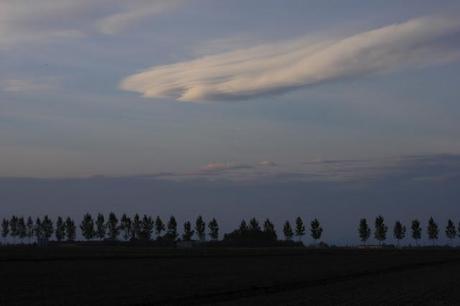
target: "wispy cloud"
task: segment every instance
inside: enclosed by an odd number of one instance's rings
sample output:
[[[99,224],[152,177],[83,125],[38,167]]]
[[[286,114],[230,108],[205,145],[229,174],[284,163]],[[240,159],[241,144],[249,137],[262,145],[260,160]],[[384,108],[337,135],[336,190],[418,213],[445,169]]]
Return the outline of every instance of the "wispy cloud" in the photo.
[[[145,71],[129,76],[120,83],[121,89],[140,93],[148,98],[169,97],[182,101],[198,102],[203,101],[246,99],[263,95],[288,91],[292,89],[349,78],[353,78],[410,67],[417,67],[460,59],[460,22],[458,18],[440,17],[425,17],[410,20],[399,24],[395,24],[345,37],[332,38],[328,37],[313,40],[304,38],[241,49],[174,64],[153,67]]]
[[[57,79],[53,78],[48,78],[46,79],[33,80],[25,79],[9,79],[0,81],[0,91],[12,93],[34,93],[48,91],[55,89],[57,86]]]

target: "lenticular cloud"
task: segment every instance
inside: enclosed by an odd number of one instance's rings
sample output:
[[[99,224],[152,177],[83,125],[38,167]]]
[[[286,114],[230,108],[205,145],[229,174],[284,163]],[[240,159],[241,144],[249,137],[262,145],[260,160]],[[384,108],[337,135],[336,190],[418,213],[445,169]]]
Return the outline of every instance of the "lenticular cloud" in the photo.
[[[128,77],[121,82],[120,87],[124,90],[137,92],[148,98],[169,97],[181,101],[191,102],[248,99],[269,94],[275,94],[297,88],[348,78],[355,78],[375,73],[385,72],[410,67],[416,67],[460,59],[460,49],[458,45],[460,38],[460,21],[451,18],[425,17],[410,20],[400,24],[395,24],[349,36],[331,39],[327,37],[313,41],[305,38],[252,47],[173,64],[153,67]]]

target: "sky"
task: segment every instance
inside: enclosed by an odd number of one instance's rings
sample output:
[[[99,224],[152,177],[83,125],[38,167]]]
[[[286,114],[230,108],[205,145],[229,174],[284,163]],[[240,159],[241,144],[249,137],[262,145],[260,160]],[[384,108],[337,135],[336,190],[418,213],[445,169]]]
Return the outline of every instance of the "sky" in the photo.
[[[358,216],[387,215],[389,220],[436,217],[442,220],[459,215],[460,110],[458,85],[460,81],[460,3],[456,1],[376,1],[242,0],[226,1],[204,0],[78,0],[0,0],[0,202],[0,214],[67,214],[78,216],[87,211],[124,211],[167,215],[174,214],[183,219],[201,214],[220,217],[227,229],[237,225],[242,217],[272,217],[279,223],[298,215],[321,218],[329,228],[328,239],[341,243],[352,241]]]
[[[460,153],[458,95],[460,47],[460,23],[456,17],[460,7],[458,1],[389,1],[382,3],[363,1],[222,1],[200,0],[146,1],[0,0],[0,175],[14,177],[77,177],[97,175],[132,175],[168,172],[188,173],[198,171],[214,164],[257,164],[264,161],[294,167],[304,162],[331,159],[369,159],[421,154]]]

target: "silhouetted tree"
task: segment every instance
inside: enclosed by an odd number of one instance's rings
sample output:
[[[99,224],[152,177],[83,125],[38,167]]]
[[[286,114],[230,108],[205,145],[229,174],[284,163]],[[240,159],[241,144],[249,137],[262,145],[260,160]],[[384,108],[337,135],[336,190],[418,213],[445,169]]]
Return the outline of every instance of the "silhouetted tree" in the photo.
[[[166,228],[164,223],[160,217],[158,216],[157,215],[155,222],[155,233],[157,238],[161,237],[162,232],[165,231]]]
[[[117,240],[119,235],[119,230],[118,219],[115,214],[116,213],[111,212],[109,215],[107,223],[107,228],[109,239],[113,240]]]
[[[290,221],[286,221],[283,227],[283,233],[285,237],[286,240],[291,240],[293,236],[293,233],[292,228],[289,222]]]
[[[55,237],[58,242],[63,241],[65,238],[65,226],[63,218],[59,216],[56,221]],[[84,232],[83,235],[85,236]],[[83,229],[82,230],[83,232]]]
[[[315,218],[311,223],[311,230],[310,228],[312,238],[316,241],[316,240],[320,239],[323,231],[322,226],[321,228],[319,220]]]
[[[34,235],[34,222],[32,218],[32,217],[29,216],[27,220],[26,227],[26,235],[28,238],[30,244],[30,241]]]
[[[254,217],[250,219],[249,224],[249,231],[258,232],[262,231],[261,230],[259,223],[256,218],[255,219]]]
[[[238,230],[240,231],[238,232],[244,233],[248,231],[249,231],[249,227],[247,225],[246,221],[243,219],[241,222]]]
[[[413,220],[411,225],[412,237],[415,241],[416,245],[418,245],[418,240],[422,239],[421,238],[422,230],[420,223],[416,218],[415,220]]]
[[[379,241],[380,244],[382,244],[382,242],[386,240],[386,234],[388,230],[388,228],[384,223],[384,219],[382,216],[378,216],[375,220],[375,230],[374,235],[375,239]]]
[[[184,223],[184,231],[182,237],[184,241],[190,241],[194,234],[194,230],[192,230],[192,226],[190,222],[188,221]]]
[[[103,240],[106,236],[106,229],[105,218],[103,214],[99,213],[98,214],[96,220],[96,236],[98,239]]]
[[[452,220],[450,219],[449,218],[445,231],[446,236],[450,241],[452,245],[452,240],[456,238],[457,234],[457,231],[455,226]]]
[[[263,225],[263,230],[267,235],[267,236],[272,238],[272,240],[277,240],[277,236],[274,224],[268,219],[266,219]]]
[[[429,239],[432,240],[433,246],[438,238],[439,230],[437,225],[432,217],[430,217],[428,224],[427,230]]]
[[[142,225],[142,238],[146,240],[151,240],[154,229],[154,222],[152,218],[152,217],[145,215],[143,216]]]
[[[360,239],[364,244],[369,238],[371,233],[371,229],[369,227],[366,219],[364,218],[363,217],[360,221],[358,230]]]
[[[37,240],[38,241],[42,239],[43,239],[44,235],[43,230],[42,223],[40,218],[37,218],[35,224],[34,230],[35,236]]]
[[[74,241],[76,237],[76,227],[74,221],[69,217],[67,217],[65,223],[65,229],[66,237],[67,241]]]
[[[203,216],[198,216],[195,223],[195,231],[200,241],[204,241],[206,238],[205,230],[206,226],[206,225],[202,217]]]
[[[401,240],[405,238],[406,231],[406,227],[399,221],[398,220],[395,224],[393,231],[394,238],[397,239],[397,244],[399,247],[400,243],[400,239]]]
[[[18,217],[14,216],[12,216],[10,220],[10,235],[13,239],[15,238],[19,235],[18,230]]]
[[[90,240],[94,238],[96,234],[95,226],[93,218],[89,213],[86,213],[84,216],[82,221],[80,225],[81,232],[83,236],[86,240]]]
[[[177,222],[173,215],[171,216],[168,222],[167,227],[167,236],[168,240],[176,241],[174,240],[176,240],[178,236],[177,229]]]
[[[26,230],[26,226],[24,217],[19,217],[17,223],[17,230],[19,238],[22,240],[26,237],[27,233]]]
[[[302,236],[306,235],[305,234],[305,227],[302,219],[300,218],[302,217],[297,217],[296,220],[295,234],[300,242]]]
[[[219,227],[216,219],[214,218],[209,222],[208,227],[209,231],[209,235],[212,241],[213,240],[218,240],[219,234]]]
[[[137,214],[135,214],[132,224],[132,238],[138,239],[142,239],[142,221],[139,215]]]
[[[42,223],[43,233],[44,237],[48,240],[51,238],[54,232],[53,223],[50,218],[46,215],[43,219]]]
[[[4,239],[6,239],[8,236],[10,232],[10,221],[8,219],[4,218],[2,221],[1,228],[1,234]]]
[[[130,218],[125,214],[123,214],[120,220],[120,229],[122,233],[124,241],[125,240],[129,240],[131,236],[132,227],[132,223]]]

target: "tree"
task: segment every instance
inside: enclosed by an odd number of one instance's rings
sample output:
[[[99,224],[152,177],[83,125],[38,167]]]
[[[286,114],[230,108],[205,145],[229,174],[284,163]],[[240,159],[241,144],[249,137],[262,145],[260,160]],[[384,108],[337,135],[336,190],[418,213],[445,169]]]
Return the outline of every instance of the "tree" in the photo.
[[[94,221],[92,217],[89,213],[86,213],[84,216],[82,221],[80,225],[80,229],[83,237],[87,240],[90,240],[94,238],[96,234],[95,226]]]
[[[238,232],[244,233],[248,231],[249,231],[249,229],[245,220],[243,219],[241,222],[238,230],[240,231]]]
[[[362,218],[360,221],[358,231],[361,242],[365,243],[369,238],[371,233],[371,231],[365,218]]]
[[[160,237],[161,237],[161,233],[166,229],[165,225],[161,218],[158,216],[157,215],[155,222],[155,232],[157,239]]]
[[[55,236],[57,241],[59,242],[64,240],[65,238],[65,226],[63,218],[59,216],[57,219],[56,223]],[[83,229],[82,230],[83,232]]]
[[[315,241],[321,238],[321,237],[323,230],[318,219],[315,218],[311,223],[311,235],[312,237]]]
[[[145,215],[143,216],[142,225],[142,238],[146,240],[151,240],[154,228],[154,222],[152,218],[149,216]]]
[[[430,217],[428,224],[427,230],[429,239],[432,240],[432,241],[434,247],[435,242],[438,238],[439,230],[437,225],[432,217]]]
[[[101,240],[102,240],[105,238],[106,234],[106,228],[105,219],[103,214],[99,213],[97,216],[96,221],[96,237]]]
[[[20,239],[23,240],[27,235],[26,226],[24,217],[19,217],[17,223],[17,232]]]
[[[8,219],[4,218],[2,221],[1,228],[1,234],[4,239],[6,239],[8,236],[10,232],[10,221]]]
[[[10,234],[12,238],[13,238],[17,237],[19,233],[18,232],[18,217],[14,216],[12,216],[10,220]]]
[[[283,232],[286,240],[291,240],[293,236],[293,233],[292,228],[289,222],[290,221],[286,221],[283,227]]]
[[[184,241],[190,241],[194,234],[194,230],[192,230],[192,226],[190,222],[188,221],[184,223],[184,231],[182,237]]]
[[[51,238],[54,232],[53,223],[50,218],[46,215],[43,219],[42,224],[44,239],[45,237],[48,241]]]
[[[65,223],[65,229],[66,237],[67,241],[74,241],[76,237],[76,227],[74,221],[69,217],[67,217]]]
[[[450,241],[452,245],[452,240],[456,238],[457,234],[457,231],[455,226],[452,220],[450,219],[449,219],[445,230],[446,236]]]
[[[400,240],[404,239],[405,237],[406,231],[406,227],[399,221],[398,220],[395,224],[393,231],[394,238],[398,240],[397,241],[398,247],[400,244]]]
[[[108,220],[106,225],[109,238],[112,240],[117,240],[119,235],[119,229],[118,222],[119,222],[117,217],[116,217],[115,213],[111,212],[109,215]]]
[[[130,218],[125,214],[123,214],[120,220],[120,229],[122,233],[124,241],[125,240],[129,240],[131,236],[132,226],[132,222]]]
[[[382,216],[378,216],[375,220],[375,228],[374,235],[375,239],[379,241],[379,242],[381,245],[383,241],[386,240],[386,234],[388,230],[388,228],[385,224],[384,222],[384,218]]]
[[[420,223],[416,218],[415,220],[413,220],[411,225],[412,237],[415,241],[416,245],[418,245],[418,240],[422,239],[421,238],[422,230]]]
[[[32,217],[29,216],[26,223],[26,234],[29,240],[29,243],[32,238],[34,234],[34,222],[32,218]]]
[[[38,241],[42,239],[43,239],[44,235],[43,232],[42,223],[40,218],[37,218],[35,224],[34,230],[35,236],[37,240]]]
[[[295,234],[298,238],[299,242],[301,240],[302,236],[306,235],[305,234],[305,227],[302,219],[300,218],[302,217],[297,217],[296,220],[295,224],[296,222]]]
[[[255,219],[254,217],[249,220],[249,231],[258,232],[262,231],[261,230],[259,223],[256,218]]]
[[[267,218],[264,222],[263,227],[263,232],[266,233],[267,237],[271,237],[273,241],[274,240],[277,240],[277,236],[274,224],[268,219]]]
[[[209,222],[208,226],[209,230],[209,235],[211,238],[211,240],[218,240],[219,234],[219,227],[216,219],[214,218]]]
[[[142,221],[139,215],[137,214],[134,215],[132,226],[132,238],[137,239],[141,239],[142,237]]]
[[[177,229],[177,222],[173,215],[171,216],[167,224],[167,238],[170,240],[174,241],[176,240],[178,236]]]
[[[200,241],[204,241],[206,239],[205,230],[206,225],[202,217],[203,216],[198,216],[195,223],[195,231]]]

